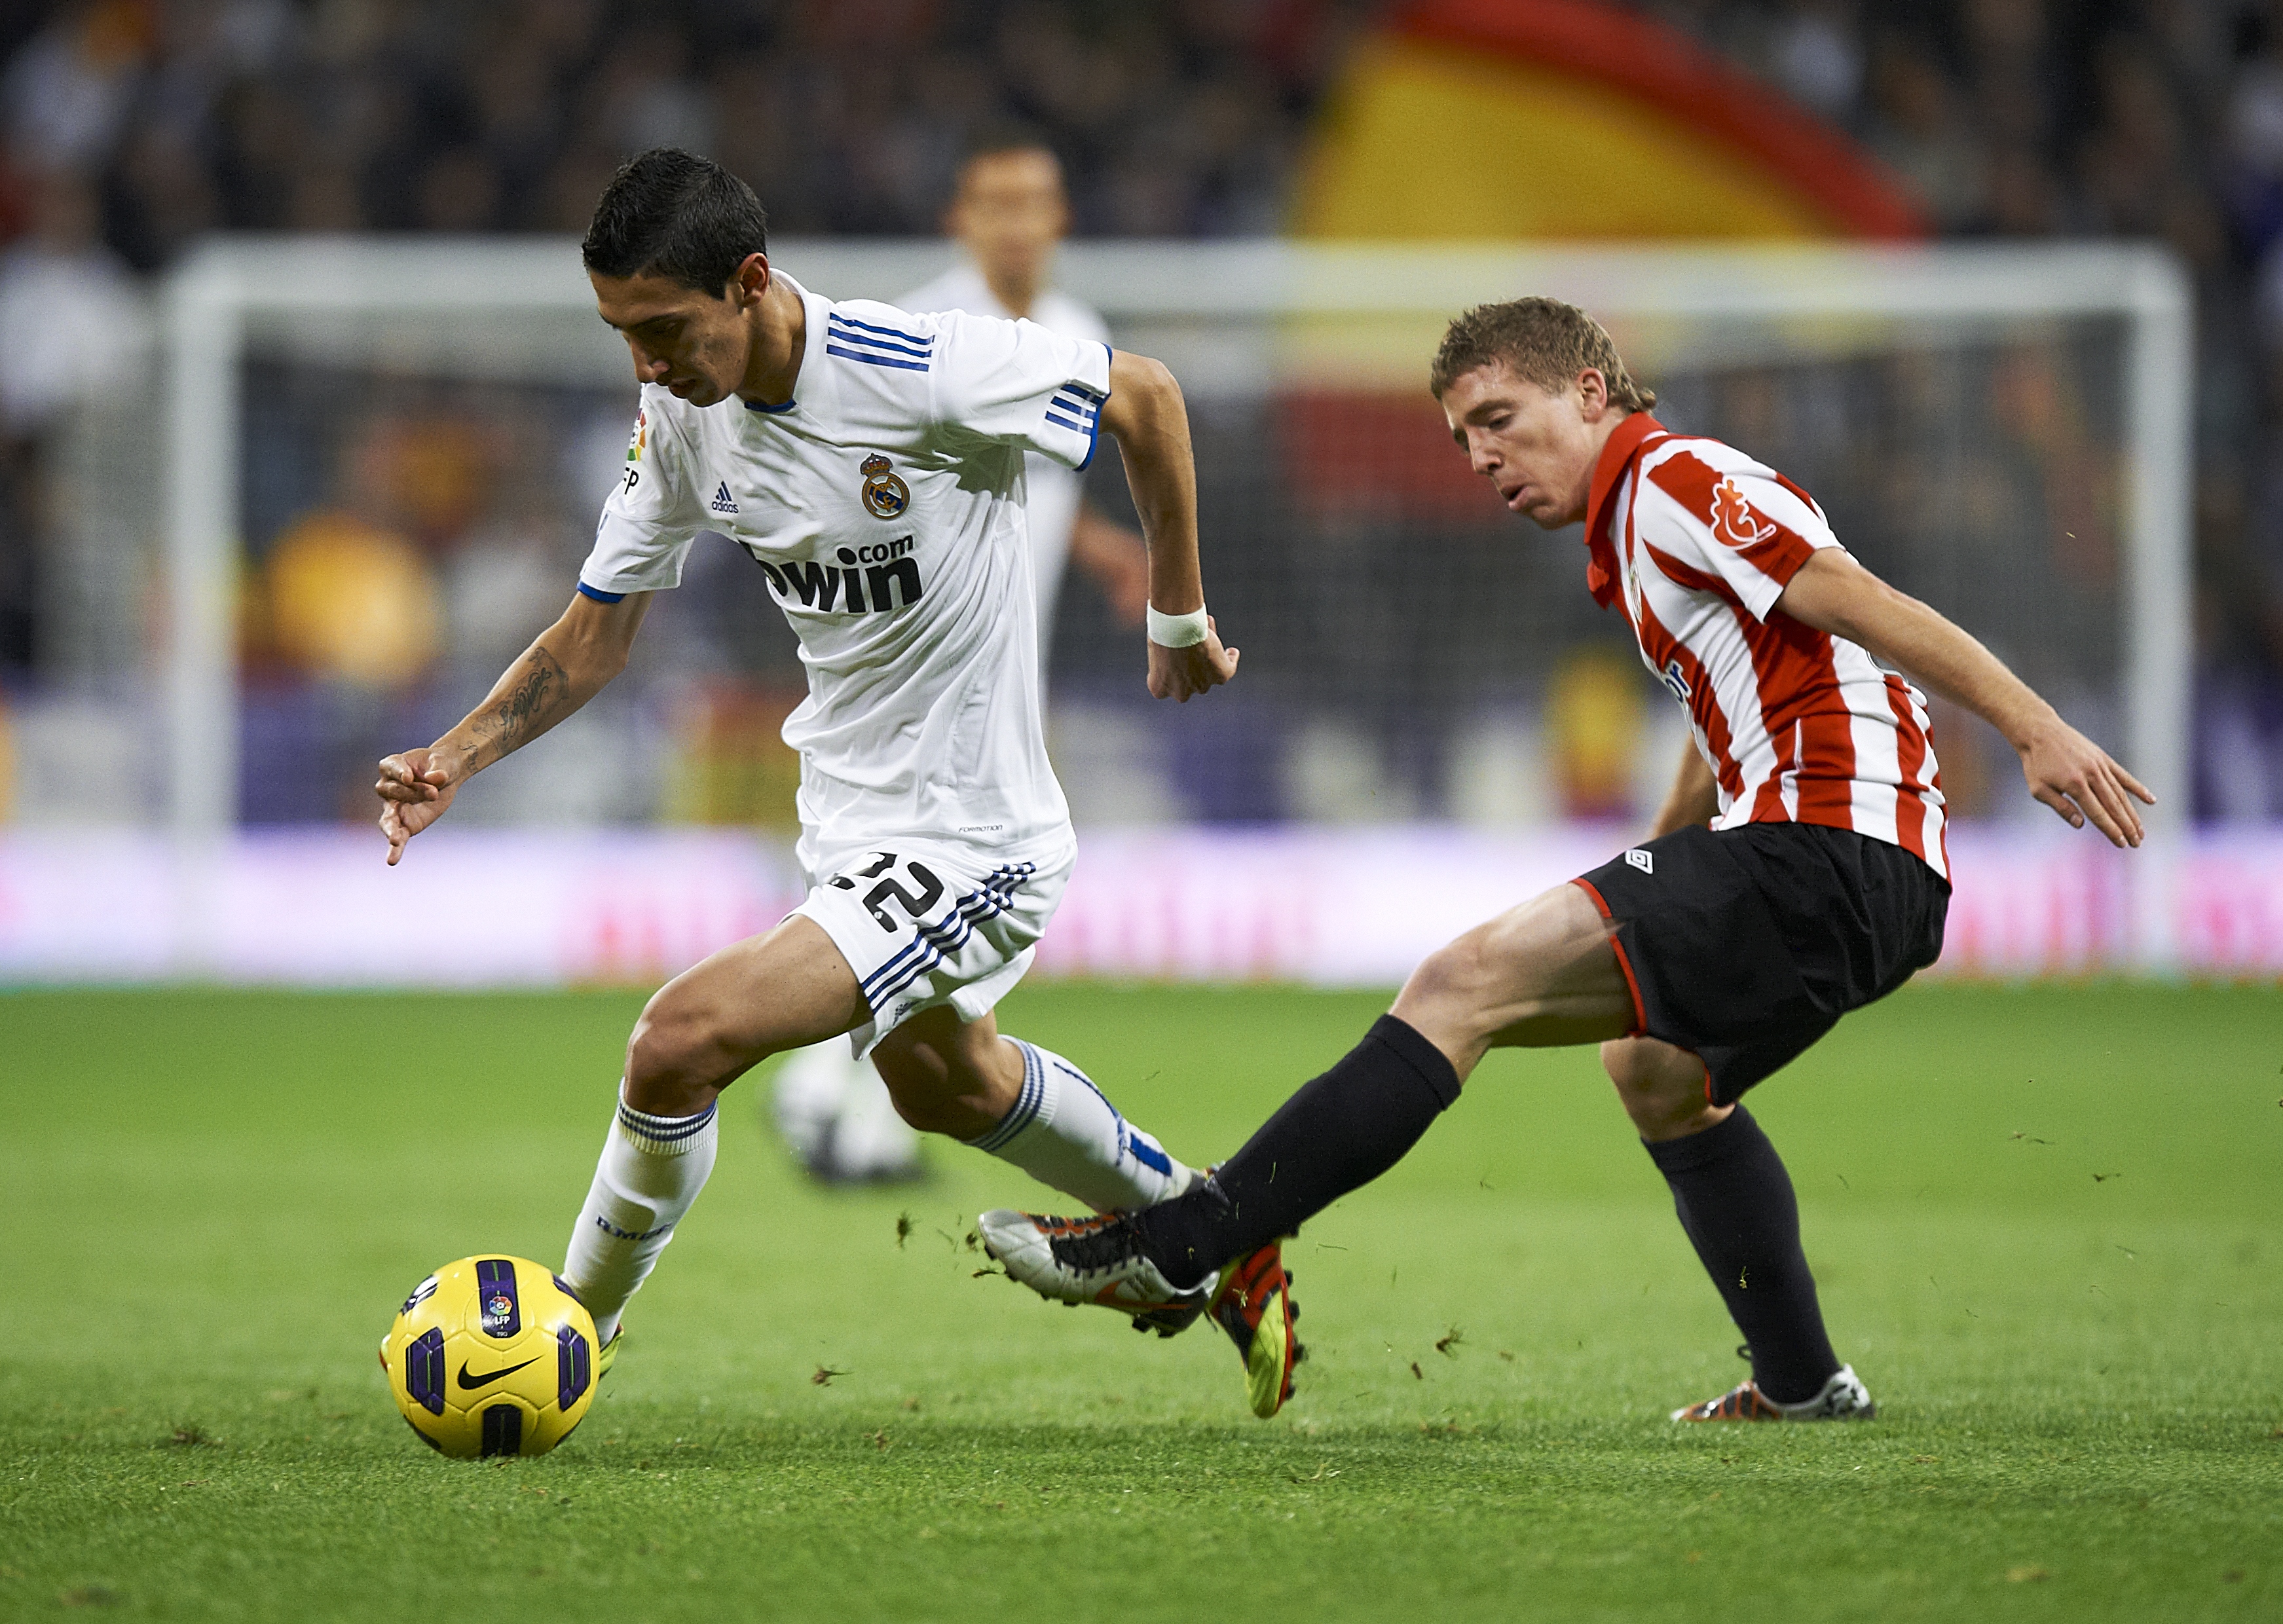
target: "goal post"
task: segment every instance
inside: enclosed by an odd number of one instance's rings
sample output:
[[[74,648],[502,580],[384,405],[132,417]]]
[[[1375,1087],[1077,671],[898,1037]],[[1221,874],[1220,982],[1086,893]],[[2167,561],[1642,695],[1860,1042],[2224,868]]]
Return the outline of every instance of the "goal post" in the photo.
[[[2113,743],[2160,799],[2151,841],[2177,843],[2190,797],[2193,307],[2188,281],[2169,253],[2143,245],[1588,248],[1469,244],[1389,245],[1253,240],[1225,243],[1094,242],[1065,247],[1058,284],[1104,312],[1119,342],[1166,359],[1195,402],[1326,391],[1335,424],[1353,396],[1422,400],[1426,358],[1444,319],[1468,306],[1529,292],[1570,299],[1607,322],[1647,382],[1695,378],[1693,399],[1768,367],[1823,390],[1950,388],[1960,405],[1915,407],[1918,436],[1987,434],[1966,415],[1955,354],[2027,346],[2091,356],[2077,371],[2047,367],[2018,388],[2051,392],[2053,378],[2097,378],[2100,394],[2059,406],[2093,426],[2060,430],[2073,467],[2114,484],[2114,586],[2069,589],[2093,607],[2069,622],[2044,576],[2022,576],[2012,613],[2062,664],[2074,625],[2093,626],[2084,659],[2114,644],[2099,676],[2083,679]],[[633,395],[623,346],[597,322],[574,243],[566,238],[407,239],[245,237],[212,239],[169,275],[162,304],[167,361],[165,520],[166,818],[186,848],[219,841],[236,824],[239,744],[236,608],[243,546],[247,367],[263,354],[445,378],[526,380]],[[834,297],[892,298],[943,268],[950,251],[939,242],[784,240],[771,257],[803,284]],[[2173,962],[2165,861],[2140,861],[2131,867],[2131,955],[2150,969]],[[1397,503],[1422,475],[1400,468],[1352,497],[1332,465],[1319,490],[1297,475],[1262,502],[1309,504],[1334,534],[1351,522],[1341,504]],[[1944,505],[1977,500],[1935,467],[1913,470],[1905,447],[1864,478],[1924,480],[1921,530],[1939,530]],[[1962,590],[1937,605],[1975,628],[1975,602],[1954,558],[1945,578]],[[1208,506],[1217,580],[1242,539]],[[1913,357],[1870,386],[1845,371],[1850,358]],[[1783,466],[1787,450],[1737,434],[1746,449]],[[2059,539],[2026,535],[1975,546],[2035,549]],[[2064,508],[2078,493],[2046,468],[2047,493]],[[1235,469],[1212,490],[1245,488]]]

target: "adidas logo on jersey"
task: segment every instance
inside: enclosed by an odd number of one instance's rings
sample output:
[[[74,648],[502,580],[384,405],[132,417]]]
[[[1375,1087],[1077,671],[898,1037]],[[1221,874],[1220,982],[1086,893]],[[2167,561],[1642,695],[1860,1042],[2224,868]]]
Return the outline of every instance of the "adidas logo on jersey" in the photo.
[[[835,549],[839,567],[813,560],[796,560],[779,564],[755,556],[774,591],[790,605],[796,597],[803,607],[853,613],[884,612],[916,604],[925,589],[917,561],[912,555],[916,538],[907,535],[890,541]]]
[[[733,515],[740,511],[725,482],[721,483],[710,504],[713,510],[717,513]]]

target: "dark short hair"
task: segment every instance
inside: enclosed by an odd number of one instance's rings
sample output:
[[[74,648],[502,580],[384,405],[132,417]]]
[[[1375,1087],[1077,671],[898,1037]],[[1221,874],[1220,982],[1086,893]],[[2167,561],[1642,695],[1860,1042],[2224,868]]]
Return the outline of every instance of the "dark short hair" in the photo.
[[[977,159],[1008,153],[1033,151],[1042,152],[1061,164],[1061,156],[1051,138],[1039,127],[1012,120],[993,119],[970,130],[961,148],[960,167],[962,171]]]
[[[1554,393],[1565,390],[1581,370],[1591,367],[1603,374],[1611,403],[1631,411],[1654,408],[1657,394],[1632,379],[1607,330],[1584,309],[1551,298],[1530,297],[1474,307],[1451,322],[1430,366],[1430,389],[1438,400],[1459,377],[1479,368],[1502,362],[1522,378]]]
[[[706,158],[670,147],[644,152],[621,166],[604,190],[582,245],[582,260],[589,272],[618,279],[649,274],[719,298],[748,255],[766,252],[767,214],[753,191],[741,180]]]

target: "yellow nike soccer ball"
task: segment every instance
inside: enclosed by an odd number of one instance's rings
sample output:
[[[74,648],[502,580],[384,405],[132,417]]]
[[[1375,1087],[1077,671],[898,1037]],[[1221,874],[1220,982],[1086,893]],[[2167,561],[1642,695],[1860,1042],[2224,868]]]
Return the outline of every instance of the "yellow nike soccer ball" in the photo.
[[[455,1458],[544,1454],[560,1443],[582,1420],[594,1397],[596,1339],[591,1317],[562,1279],[541,1264],[521,1258],[478,1255],[446,1264],[417,1284],[405,1302],[379,1351],[393,1396],[408,1423],[432,1449]]]

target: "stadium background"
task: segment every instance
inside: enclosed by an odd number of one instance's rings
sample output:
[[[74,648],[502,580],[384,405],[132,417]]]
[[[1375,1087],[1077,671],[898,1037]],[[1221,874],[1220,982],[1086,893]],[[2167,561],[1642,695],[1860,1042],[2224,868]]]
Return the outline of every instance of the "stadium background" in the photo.
[[[2266,6],[2171,0],[1729,0],[986,4],[948,0],[100,0],[0,6],[0,1147],[14,1294],[0,1371],[0,1615],[300,1620],[394,1615],[435,1594],[488,1618],[1140,1619],[2273,1619],[2283,1614],[2277,980],[2283,960],[2283,26]],[[371,758],[434,732],[562,602],[625,439],[633,391],[585,310],[571,241],[612,161],[657,140],[711,149],[760,189],[796,273],[854,245],[943,262],[931,233],[961,133],[1009,113],[1049,130],[1069,163],[1086,252],[1270,252],[1279,241],[2151,247],[2195,297],[2193,820],[2166,851],[2115,855],[2030,803],[1985,728],[1943,719],[1960,884],[1945,973],[1855,1015],[1751,1100],[1791,1167],[1826,1310],[1882,1405],[1872,1427],[1674,1428],[1666,1412],[1736,1381],[1735,1338],[1587,1050],[1498,1053],[1413,1155],[1293,1243],[1311,1357],[1277,1422],[1245,1416],[1225,1341],[1157,1341],[978,1276],[972,1216],[1040,1193],[1003,1162],[939,1144],[919,1185],[821,1187],[736,1088],[713,1184],[632,1318],[633,1342],[572,1444],[540,1460],[440,1464],[404,1433],[372,1350],[407,1286],[473,1247],[557,1257],[626,1036],[657,978],[783,905],[790,765],[774,738],[796,671],[755,576],[705,555],[595,711],[489,774],[392,871],[366,819]],[[1666,702],[1584,593],[1576,540],[1518,528],[1454,465],[1409,327],[1306,387],[1206,387],[1251,341],[1177,331],[1200,415],[1209,590],[1247,656],[1238,683],[1180,709],[1142,701],[1131,634],[1074,579],[1055,655],[1053,745],[1085,825],[1080,876],[1007,1024],[1071,1056],[1185,1160],[1218,1156],[1362,1031],[1411,958],[1479,914],[1629,840],[1678,746]],[[1710,345],[1628,325],[1674,420],[1733,435],[1804,480],[1867,559],[1985,633],[2107,743],[2122,729],[2120,330],[2106,320],[2018,323],[1835,349],[1764,325]],[[275,343],[247,353],[230,614],[235,762],[213,787],[220,828],[183,818],[169,747],[166,291],[218,248],[282,263],[278,232],[341,234],[357,253],[506,237],[556,267],[603,373],[496,379]],[[2161,858],[2184,874],[2178,956],[2216,985],[2086,975],[2136,963],[2130,885]]]
[[[389,899],[351,843],[376,756],[440,732],[559,606],[624,434],[632,388],[479,382],[256,352],[244,369],[236,841],[201,894],[168,846],[155,291],[212,232],[355,233],[375,238],[575,232],[619,156],[664,141],[712,152],[756,184],[783,239],[910,241],[931,235],[964,134],[1008,117],[1043,129],[1066,161],[1082,238],[1302,237],[1575,243],[2095,239],[2162,244],[2192,280],[2196,307],[2192,848],[2170,948],[2193,970],[2262,975],[2283,961],[2283,487],[2270,455],[2283,400],[2283,37],[2259,6],[1966,0],[1955,5],[1225,3],[1136,7],[931,3],[430,5],[356,0],[95,0],[12,11],[0,86],[0,965],[12,978],[380,979],[342,923]],[[1381,983],[1473,904],[1412,910],[1392,891],[1344,905],[1358,872],[1469,874],[1501,895],[1574,869],[1647,815],[1678,748],[1677,717],[1578,584],[1573,539],[1519,535],[1446,449],[1431,406],[1407,378],[1197,401],[1211,598],[1249,658],[1243,683],[1175,714],[1142,696],[1129,634],[1078,571],[1064,587],[1050,731],[1092,856],[1044,968]],[[1965,620],[2099,738],[2121,742],[2119,335],[2084,323],[1918,355],[1703,358],[1653,370],[1668,418],[1755,447],[1813,489],[1868,563]],[[397,900],[492,887],[441,982],[649,979],[783,905],[793,765],[775,730],[800,692],[798,660],[755,571],[715,547],[656,616],[628,679],[531,755],[487,775],[398,879]],[[2127,867],[2047,822],[1986,727],[1937,712],[1946,786],[1964,828],[1952,971],[2095,970],[2140,962]],[[549,900],[601,868],[617,887],[566,916]],[[1123,481],[1109,459],[1093,488],[1115,511]]]

